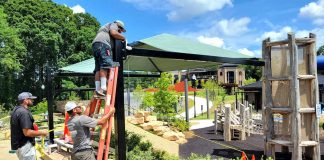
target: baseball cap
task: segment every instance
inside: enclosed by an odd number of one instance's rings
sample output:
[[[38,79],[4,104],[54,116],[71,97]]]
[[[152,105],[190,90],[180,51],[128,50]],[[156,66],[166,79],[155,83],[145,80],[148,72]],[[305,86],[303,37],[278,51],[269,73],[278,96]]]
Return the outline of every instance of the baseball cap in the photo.
[[[123,22],[120,20],[116,20],[115,23],[116,23],[118,27],[122,28],[122,31],[125,32],[126,32],[125,26]]]
[[[23,92],[19,94],[18,97],[18,101],[19,101],[26,99],[36,99],[37,97],[32,95],[30,92]]]
[[[73,101],[68,101],[65,106],[65,111],[69,111],[77,107],[77,104]]]

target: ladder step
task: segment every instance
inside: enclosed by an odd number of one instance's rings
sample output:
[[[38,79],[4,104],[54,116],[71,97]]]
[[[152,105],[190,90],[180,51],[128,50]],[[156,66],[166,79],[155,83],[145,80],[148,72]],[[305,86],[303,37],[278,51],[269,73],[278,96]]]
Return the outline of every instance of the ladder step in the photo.
[[[315,108],[300,108],[299,111],[299,113],[315,113]]]
[[[319,143],[315,141],[301,141],[300,145],[301,147],[314,146],[318,145]]]
[[[272,139],[272,140],[267,141],[272,144],[277,144],[287,146],[291,146],[293,143],[291,141],[281,140],[276,140]]]
[[[273,113],[278,113],[287,114],[292,112],[292,109],[287,107],[272,107],[271,110]]]
[[[317,77],[313,75],[298,75],[297,78],[303,80],[315,79]]]
[[[292,79],[289,77],[271,77],[267,79],[270,81],[288,81]]]
[[[103,96],[94,95],[93,97],[96,99],[101,99],[105,100],[105,98],[107,97]]]

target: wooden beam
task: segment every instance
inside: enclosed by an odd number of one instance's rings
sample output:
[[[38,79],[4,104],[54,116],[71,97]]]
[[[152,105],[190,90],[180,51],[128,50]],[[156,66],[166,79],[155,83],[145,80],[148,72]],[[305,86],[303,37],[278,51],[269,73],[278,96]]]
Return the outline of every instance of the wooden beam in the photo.
[[[300,99],[299,86],[299,82],[297,78],[298,72],[298,59],[297,46],[295,41],[295,37],[294,33],[288,33],[288,38],[289,42],[288,46],[290,55],[291,73],[292,78],[290,87],[291,99],[290,103],[292,110],[293,108],[292,121],[292,134],[291,138],[293,142],[292,160],[293,159],[302,159],[302,149],[299,144],[300,144],[301,140],[301,124],[300,113],[298,112],[300,107]]]

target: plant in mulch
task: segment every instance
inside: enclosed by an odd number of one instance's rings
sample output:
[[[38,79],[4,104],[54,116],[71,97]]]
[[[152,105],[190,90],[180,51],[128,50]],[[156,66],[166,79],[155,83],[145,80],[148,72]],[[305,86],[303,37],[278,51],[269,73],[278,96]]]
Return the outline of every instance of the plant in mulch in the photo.
[[[127,154],[126,152],[127,160],[178,160],[179,158],[177,157],[168,155],[165,151],[161,151],[153,149],[152,144],[151,142],[147,141],[142,141],[142,136],[139,135],[132,132],[127,132],[126,130],[125,135],[125,141],[127,149]],[[114,148],[116,147],[115,134],[113,133],[112,132],[110,146]],[[98,141],[100,137],[95,137],[94,140]],[[113,158],[114,154],[113,156],[109,158]]]
[[[182,132],[189,131],[190,126],[189,122],[186,122],[185,120],[178,118],[172,118],[171,121],[170,125],[176,128],[177,130]]]

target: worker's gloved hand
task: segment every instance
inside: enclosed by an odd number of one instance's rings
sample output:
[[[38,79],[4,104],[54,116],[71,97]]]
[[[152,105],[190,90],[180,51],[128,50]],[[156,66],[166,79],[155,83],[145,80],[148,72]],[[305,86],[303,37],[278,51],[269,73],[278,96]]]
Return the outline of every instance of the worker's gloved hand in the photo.
[[[33,127],[35,131],[38,131],[38,125],[35,123],[33,123]]]
[[[125,40],[126,50],[132,50],[132,47],[127,45],[129,44],[128,43],[127,39]]]
[[[112,116],[115,112],[115,108],[113,107],[111,107],[109,112]]]
[[[41,137],[42,136],[44,137],[48,135],[48,131],[46,130],[38,130],[40,131],[37,131],[41,133]]]

